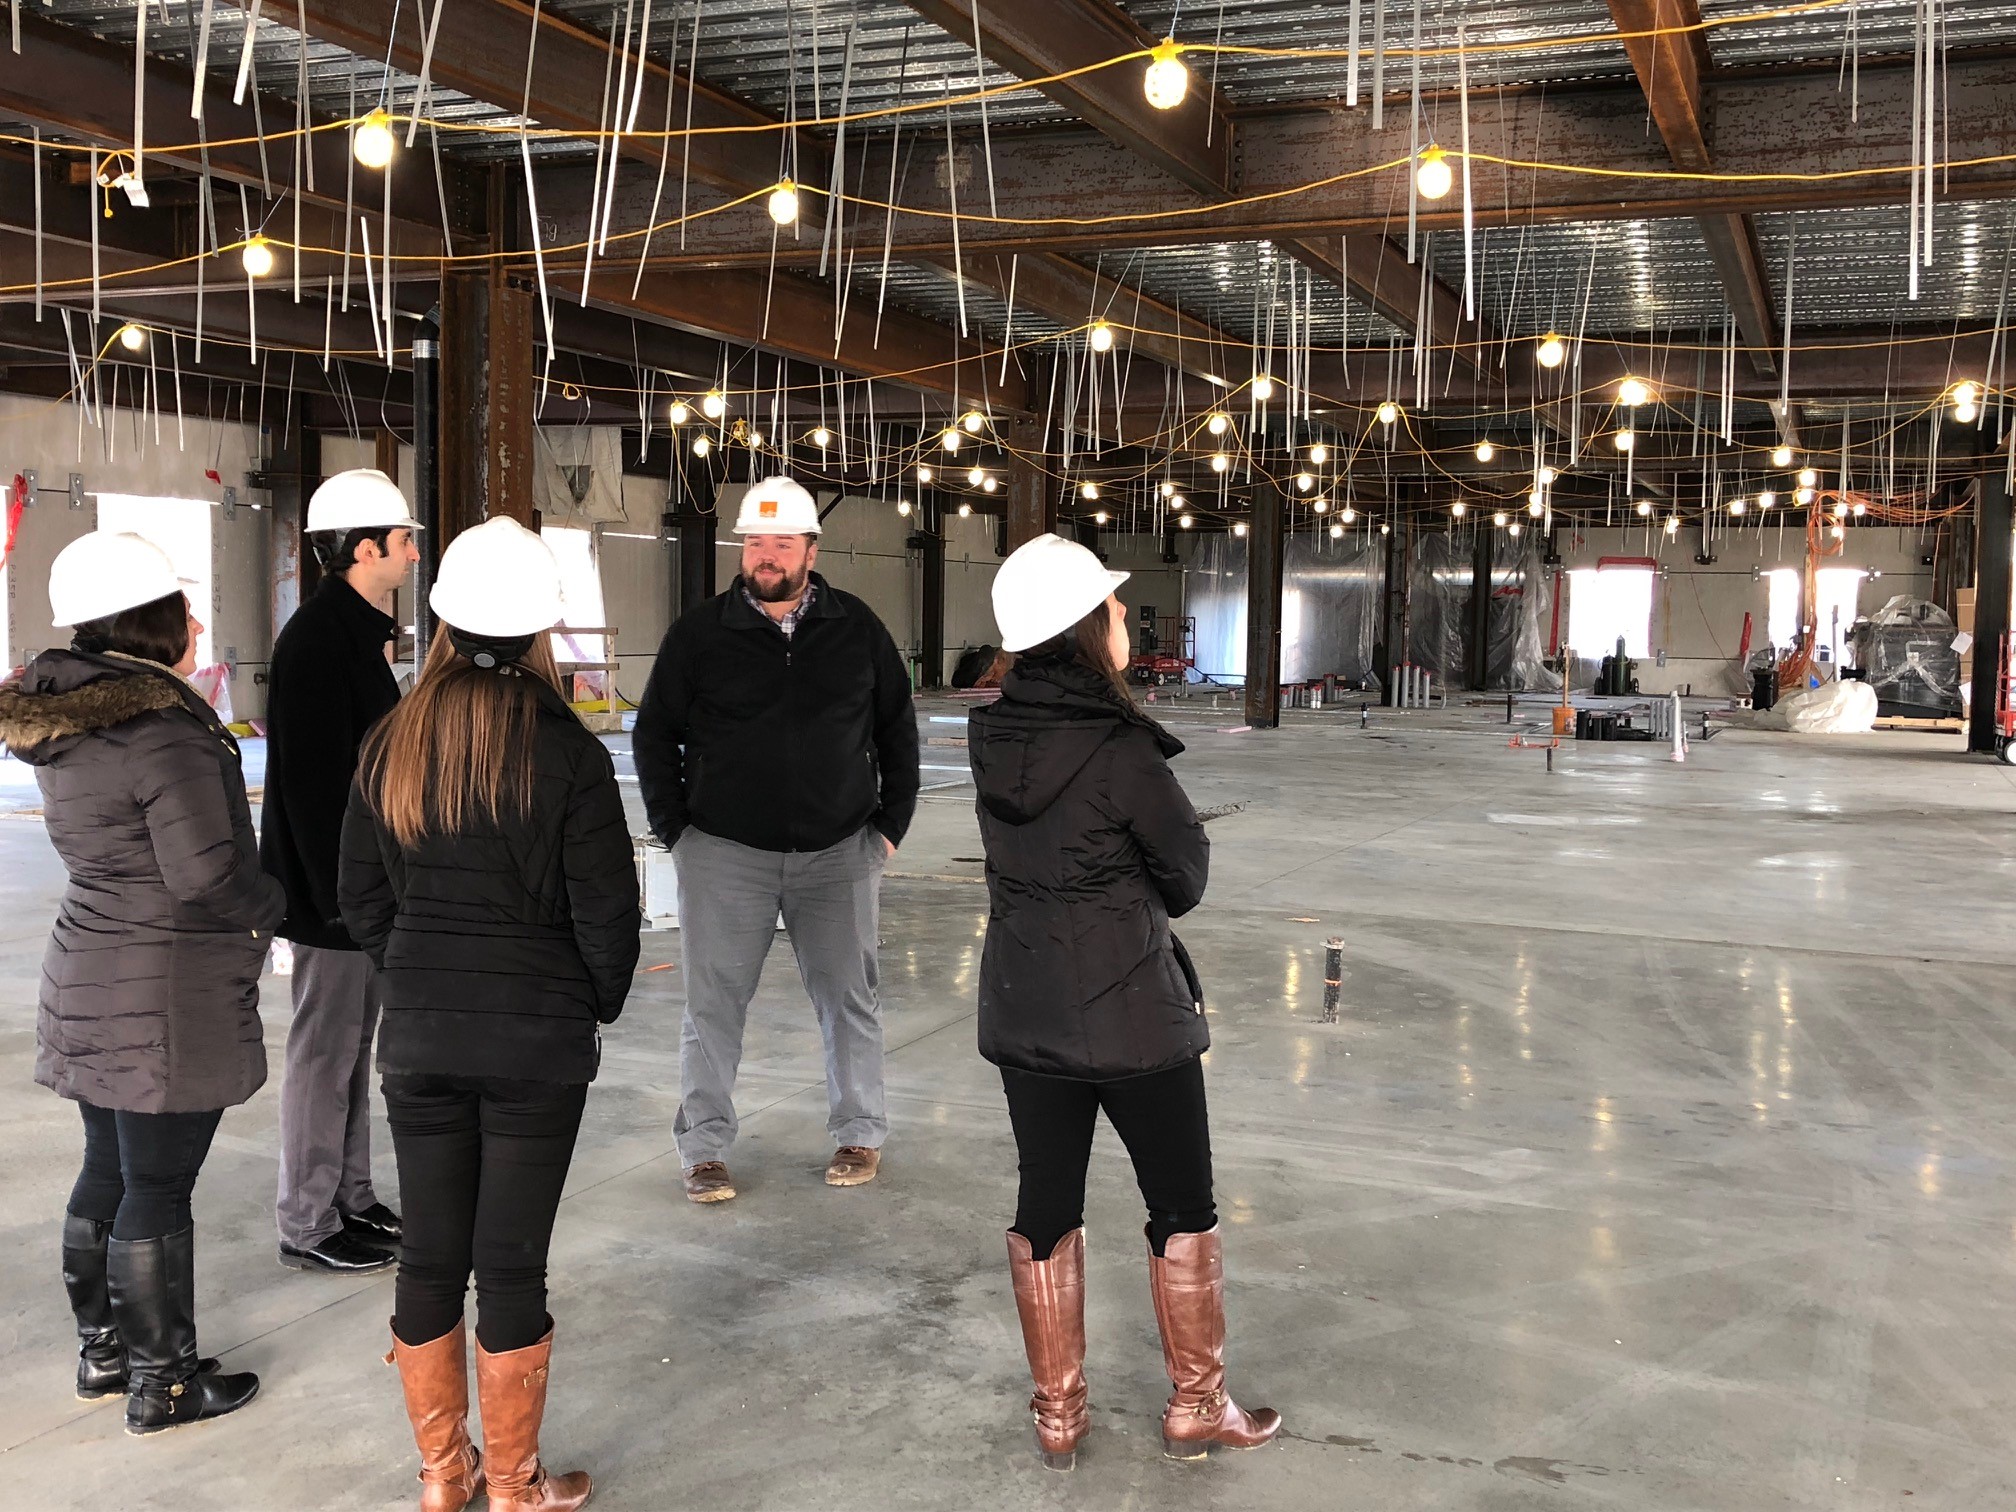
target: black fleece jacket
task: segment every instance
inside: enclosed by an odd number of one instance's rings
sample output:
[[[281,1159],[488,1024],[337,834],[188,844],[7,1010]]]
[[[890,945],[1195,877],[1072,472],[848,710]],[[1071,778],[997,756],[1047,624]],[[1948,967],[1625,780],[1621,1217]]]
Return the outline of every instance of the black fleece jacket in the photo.
[[[765,613],[745,601],[739,576],[726,592],[696,606],[674,623],[662,643],[635,722],[633,751],[651,829],[669,847],[689,824],[710,835],[774,853],[828,849],[872,823],[892,844],[900,844],[913,817],[919,788],[919,737],[907,670],[889,633],[866,603],[813,575],[816,596],[789,639]]]

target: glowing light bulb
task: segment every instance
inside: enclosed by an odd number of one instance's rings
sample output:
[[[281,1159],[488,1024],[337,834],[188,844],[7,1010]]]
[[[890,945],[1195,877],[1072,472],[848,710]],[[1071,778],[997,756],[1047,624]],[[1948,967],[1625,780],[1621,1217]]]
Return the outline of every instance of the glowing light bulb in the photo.
[[[1328,446],[1320,442],[1310,445],[1307,457],[1312,465],[1321,466],[1327,462],[1330,454]]]
[[[969,485],[978,486],[986,475],[984,469],[977,465],[968,470],[966,478]]]
[[[1868,507],[1866,502],[1858,500],[1852,505],[1851,514],[1855,517],[1860,518],[1866,515]]]
[[[1617,395],[1617,403],[1626,408],[1636,408],[1651,403],[1653,396],[1651,388],[1643,380],[1633,377],[1627,377],[1620,382]]]
[[[1664,521],[1663,530],[1669,536],[1676,535],[1680,527],[1680,522],[1677,516],[1669,516]]]
[[[1652,506],[1649,500],[1640,499],[1635,506],[1635,512],[1642,517],[1648,517],[1652,512]]]
[[[1519,522],[1515,521],[1508,526],[1508,535],[1513,538],[1518,538],[1523,528]]]
[[[794,224],[799,216],[799,198],[794,182],[785,178],[774,188],[767,200],[767,207],[770,218],[778,225],[783,226]]]
[[[241,260],[245,271],[254,278],[266,276],[274,269],[275,257],[267,238],[262,234],[251,237],[242,249]]]
[[[1229,470],[1231,460],[1228,454],[1223,452],[1213,453],[1210,462],[1210,466],[1215,473],[1223,474]]]
[[[948,427],[941,433],[940,444],[947,453],[954,453],[958,451],[961,439],[959,431],[952,427]]]
[[[1833,539],[1837,540],[1841,540],[1845,539],[1845,528],[1841,525],[1837,524],[1831,527],[1830,534]]]
[[[1972,408],[1977,406],[1981,395],[1981,391],[1979,385],[1970,380],[1957,384],[1952,391],[1952,399],[1956,408]]]
[[[1177,523],[1180,528],[1187,530],[1193,528],[1193,520],[1188,514],[1180,516]]]
[[[1539,342],[1536,349],[1536,359],[1542,367],[1550,369],[1557,368],[1562,364],[1566,354],[1565,342],[1558,334],[1548,333]]]
[[[702,402],[702,412],[708,419],[719,420],[726,412],[726,399],[717,389],[704,396]]]
[[[1102,509],[1095,512],[1094,518],[1096,523],[1103,526],[1108,523],[1110,518],[1109,514],[1106,510]]]
[[[971,410],[963,417],[962,424],[965,431],[970,434],[978,435],[985,425],[985,417],[977,410]]]
[[[1376,411],[1376,418],[1381,425],[1392,426],[1399,417],[1399,407],[1391,399],[1380,403]]]
[[[1536,470],[1536,480],[1541,488],[1551,487],[1557,480],[1559,475],[1557,470],[1551,466],[1543,466]]]
[[[810,438],[817,447],[824,449],[831,445],[832,435],[829,429],[822,425],[814,429]]]
[[[1616,449],[1621,452],[1631,452],[1635,445],[1635,434],[1629,430],[1620,430],[1614,434],[1613,441]]]
[[[1171,500],[1171,506],[1178,511],[1182,511],[1188,509],[1188,500],[1180,494],[1175,494]]]
[[[1173,482],[1165,481],[1159,485],[1159,492],[1165,500],[1174,498],[1176,494],[1176,489]]]
[[[917,477],[920,484],[929,485],[935,476],[933,468],[928,465],[920,465],[917,469]]]
[[[1314,512],[1318,514],[1322,514],[1327,512],[1329,508],[1329,503],[1327,499],[1320,497],[1313,501],[1312,507]]]
[[[1758,495],[1757,506],[1760,511],[1767,511],[1777,503],[1777,496],[1772,491],[1763,491]]]
[[[973,514],[971,503],[963,502],[958,507],[957,514],[962,518],[968,518]]]
[[[1297,474],[1295,481],[1299,490],[1304,493],[1312,492],[1315,486],[1316,480],[1313,474],[1304,471]]]
[[[1807,506],[1812,504],[1817,496],[1816,490],[1809,488],[1801,488],[1796,490],[1793,496],[1795,504],[1802,506]]]
[[[1096,501],[1099,497],[1099,490],[1096,482],[1088,480],[1080,484],[1080,497],[1088,501]]]
[[[1454,517],[1461,518],[1467,513],[1467,507],[1465,501],[1458,499],[1452,503],[1451,512]]]
[[[1780,445],[1771,450],[1770,459],[1772,466],[1779,468],[1785,468],[1790,466],[1793,459],[1793,452],[1790,446]]]
[[[1529,493],[1527,497],[1527,511],[1529,515],[1536,518],[1541,516],[1546,508],[1543,496],[1537,490]]]
[[[118,334],[121,345],[127,350],[137,352],[146,345],[146,331],[140,326],[130,323],[121,327]]]
[[[1817,470],[1808,467],[1801,470],[1797,475],[1797,484],[1803,488],[1811,488],[1817,486],[1818,480]]]
[[[1492,442],[1487,439],[1479,442],[1475,449],[1475,456],[1480,463],[1490,463],[1495,456],[1495,447]]]
[[[1236,522],[1233,527],[1233,534],[1237,537],[1244,538],[1247,534],[1248,528],[1245,522]]]
[[[1424,199],[1438,200],[1448,194],[1453,186],[1453,171],[1447,159],[1447,154],[1432,142],[1419,153],[1416,175],[1417,190]]]
[[[1254,378],[1251,386],[1253,397],[1260,402],[1267,402],[1274,396],[1276,386],[1272,377],[1263,373]]]
[[[712,439],[707,435],[703,433],[695,437],[692,446],[692,450],[695,455],[705,458],[712,450]]]
[[[382,169],[389,164],[394,154],[396,142],[389,114],[382,108],[375,108],[354,129],[352,148],[356,161],[367,168]]]
[[[690,407],[683,401],[674,401],[670,406],[667,413],[668,422],[675,427],[689,422],[692,415]]]
[[[1207,418],[1206,427],[1211,436],[1219,436],[1225,434],[1230,424],[1229,416],[1222,412],[1214,412]]]
[[[1110,324],[1102,320],[1094,324],[1089,334],[1089,343],[1093,351],[1103,353],[1112,351],[1114,343],[1114,332]]]
[[[1340,539],[1345,535],[1344,526],[1340,523],[1333,523],[1329,528],[1329,537],[1332,539]]]
[[[1145,97],[1151,106],[1159,110],[1172,110],[1181,104],[1187,93],[1189,70],[1179,57],[1181,49],[1172,37],[1168,37],[1151,49],[1151,61],[1143,79]]]
[[[1978,419],[1979,415],[1978,407],[1972,404],[1956,404],[1953,413],[1953,418],[1956,423],[1963,425],[1971,425]]]
[[[1836,500],[1832,506],[1831,513],[1837,519],[1844,518],[1848,512],[1848,503],[1844,500]]]
[[[1493,523],[1495,527],[1503,528],[1509,523],[1509,517],[1506,511],[1495,511],[1493,515]]]
[[[997,491],[999,484],[998,479],[991,475],[982,478],[981,485],[984,493],[992,494]]]
[[[1747,506],[1744,500],[1739,497],[1732,500],[1728,507],[1732,516],[1741,516],[1745,514]]]
[[[912,506],[908,501],[899,499],[896,506],[899,516],[908,517],[912,512]]]
[[[1391,528],[1390,523],[1382,522],[1380,526],[1380,535],[1385,536],[1390,535]]]
[[[1357,515],[1355,508],[1347,504],[1340,513],[1339,518],[1343,523],[1347,524],[1355,522]]]

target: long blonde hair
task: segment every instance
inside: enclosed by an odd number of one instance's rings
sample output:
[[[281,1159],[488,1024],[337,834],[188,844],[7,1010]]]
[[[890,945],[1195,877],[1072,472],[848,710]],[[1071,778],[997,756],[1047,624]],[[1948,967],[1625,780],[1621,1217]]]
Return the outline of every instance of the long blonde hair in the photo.
[[[434,834],[461,834],[478,821],[493,823],[530,813],[533,782],[532,751],[540,702],[531,679],[539,678],[559,693],[562,687],[547,635],[539,634],[514,671],[482,669],[455,648],[444,624],[439,630],[412,691],[367,735],[360,764],[365,795],[372,811],[404,849]]]

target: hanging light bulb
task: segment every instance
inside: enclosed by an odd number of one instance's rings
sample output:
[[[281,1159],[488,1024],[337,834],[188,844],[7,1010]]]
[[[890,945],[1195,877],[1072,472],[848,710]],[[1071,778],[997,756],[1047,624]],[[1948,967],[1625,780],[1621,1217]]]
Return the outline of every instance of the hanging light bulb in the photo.
[[[1978,406],[1981,393],[1980,385],[1970,380],[1956,384],[1952,391],[1952,401],[1956,408],[1974,408]]]
[[[1635,506],[1635,512],[1642,517],[1649,517],[1652,512],[1652,506],[1650,500],[1640,499]]]
[[[1536,481],[1541,488],[1551,487],[1559,477],[1558,470],[1551,466],[1542,465],[1535,473]]]
[[[1326,444],[1318,442],[1312,444],[1308,450],[1308,459],[1311,464],[1317,466],[1322,466],[1329,460],[1330,451]]]
[[[1780,468],[1786,468],[1790,466],[1793,459],[1793,452],[1790,446],[1781,444],[1773,449],[1770,454],[1770,460],[1773,467]]]
[[[368,168],[383,169],[389,164],[394,154],[396,142],[389,114],[382,107],[373,108],[353,131],[353,154],[357,162]]]
[[[1170,499],[1171,507],[1180,512],[1188,509],[1188,500],[1180,494],[1176,494]]]
[[[1818,473],[1814,468],[1808,467],[1801,470],[1797,475],[1797,485],[1803,488],[1812,488],[1818,485]]]
[[[970,502],[962,502],[958,507],[957,514],[962,518],[969,518],[973,512]]]
[[[726,412],[726,399],[719,390],[711,390],[702,399],[702,412],[708,419],[719,420]]]
[[[1179,516],[1177,523],[1179,527],[1186,530],[1193,529],[1193,518],[1187,514]]]
[[[1442,148],[1432,142],[1420,152],[1417,162],[1416,183],[1418,192],[1425,199],[1438,200],[1446,196],[1453,186],[1453,171]]]
[[[1663,525],[1664,533],[1670,536],[1676,535],[1680,527],[1680,521],[1677,516],[1669,515],[1665,520]]]
[[[1633,432],[1627,429],[1617,431],[1613,437],[1613,442],[1617,451],[1630,453],[1635,447],[1635,436]]]
[[[1520,522],[1514,521],[1507,527],[1509,536],[1516,539],[1520,536],[1522,529]]]
[[[692,412],[689,406],[683,401],[674,401],[669,407],[667,413],[668,422],[675,427],[688,423],[691,418]]]
[[[143,327],[130,323],[121,327],[118,334],[121,345],[127,350],[137,352],[146,345],[146,333]]]
[[[1620,382],[1617,393],[1617,401],[1622,407],[1634,409],[1650,403],[1654,396],[1650,386],[1642,380],[1635,377],[1627,377]]]
[[[912,512],[912,507],[908,500],[898,499],[896,507],[899,516],[908,517]]]
[[[1081,483],[1079,491],[1080,497],[1088,501],[1096,501],[1099,497],[1099,488],[1095,481],[1088,480]]]
[[[1101,320],[1093,325],[1090,332],[1089,342],[1093,351],[1101,353],[1111,352],[1114,344],[1114,330],[1108,322]]]
[[[1739,497],[1732,500],[1729,504],[1729,511],[1732,516],[1741,516],[1746,513],[1746,502]]]
[[[979,435],[985,424],[985,418],[978,409],[968,411],[961,422],[965,431],[970,434]]]
[[[1866,515],[1868,507],[1866,501],[1856,500],[1851,507],[1851,513],[1855,518],[1860,518]]]
[[[1839,524],[1837,524],[1831,527],[1830,534],[1834,540],[1841,540],[1845,539],[1845,527]]]
[[[1400,411],[1398,405],[1389,399],[1379,404],[1375,413],[1376,418],[1379,423],[1386,426],[1392,426],[1399,417]]]
[[[1263,373],[1254,378],[1251,386],[1253,397],[1260,402],[1267,402],[1274,396],[1276,385],[1271,376]]]
[[[1382,522],[1380,526],[1380,535],[1385,536],[1390,535],[1391,529],[1390,523]]]
[[[967,471],[966,480],[970,486],[979,486],[986,475],[982,467],[975,465]]]
[[[1210,465],[1214,473],[1222,474],[1228,471],[1231,463],[1229,455],[1223,452],[1218,452],[1213,454],[1210,460]]]
[[[1329,537],[1332,539],[1341,539],[1345,533],[1344,526],[1340,523],[1333,523],[1329,528]]]
[[[1230,417],[1222,412],[1214,412],[1209,415],[1205,426],[1212,436],[1222,436],[1230,426]]]
[[[1544,513],[1545,507],[1544,496],[1536,490],[1529,493],[1527,497],[1527,511],[1530,516],[1539,517]]]
[[[1348,504],[1340,512],[1339,519],[1345,524],[1356,522],[1357,514],[1355,508]]]
[[[996,492],[999,486],[998,479],[990,474],[982,478],[981,485],[983,492],[990,494]]]
[[[933,468],[928,465],[919,465],[917,469],[917,477],[920,484],[927,485],[932,482],[935,474]]]
[[[832,439],[832,435],[829,429],[823,425],[815,428],[811,434],[811,439],[816,446],[823,450],[829,446]]]
[[[1848,503],[1844,500],[1836,500],[1832,506],[1831,513],[1837,519],[1844,518],[1848,512]]]
[[[1453,516],[1460,519],[1466,514],[1467,508],[1465,501],[1461,499],[1457,499],[1452,503],[1451,512]]]
[[[695,455],[705,458],[712,450],[712,440],[707,434],[702,433],[696,436],[692,444],[692,450]]]
[[[1233,533],[1236,537],[1243,538],[1247,535],[1248,531],[1247,523],[1243,522],[1236,522],[1233,527]]]
[[[267,238],[261,233],[250,238],[243,247],[241,254],[242,265],[247,273],[254,278],[263,277],[274,269],[275,257]]]
[[[1108,524],[1110,518],[1109,514],[1105,509],[1101,509],[1095,512],[1094,518],[1096,523],[1102,526]]]
[[[941,433],[940,444],[947,453],[954,453],[958,451],[961,439],[959,431],[953,427],[948,427]]]
[[[1561,366],[1566,354],[1566,346],[1562,337],[1551,332],[1542,337],[1536,348],[1536,359],[1543,368],[1553,369]]]
[[[1495,446],[1489,439],[1479,440],[1475,450],[1475,456],[1480,463],[1490,463],[1495,456]]]
[[[1304,471],[1297,474],[1295,481],[1299,490],[1304,493],[1312,492],[1317,482],[1313,474]]]
[[[1979,418],[1979,408],[1973,403],[1956,403],[1951,416],[1956,424],[1971,425]]]
[[[753,430],[748,432],[748,444],[753,451],[760,451],[768,444],[765,436],[762,432]]]
[[[770,218],[781,227],[796,223],[799,212],[799,198],[794,182],[787,178],[779,182],[768,197],[767,207]]]
[[[1508,524],[1509,518],[1508,513],[1502,511],[1495,511],[1493,515],[1493,523],[1495,527],[1503,528]]]
[[[1322,514],[1327,512],[1329,508],[1328,498],[1320,497],[1313,501],[1312,507],[1314,512],[1318,514]]]
[[[1760,512],[1767,511],[1776,505],[1777,497],[1773,491],[1763,491],[1758,495],[1757,506]]]
[[[1173,482],[1165,480],[1160,484],[1159,489],[1162,498],[1166,500],[1173,499],[1176,494],[1176,488]]]
[[[1794,491],[1794,504],[1801,506],[1808,506],[1812,504],[1817,496],[1816,490],[1809,488],[1801,488]]]
[[[1158,110],[1172,110],[1181,104],[1187,92],[1189,70],[1179,57],[1181,48],[1171,36],[1151,48],[1151,62],[1144,76],[1144,92],[1149,105]]]

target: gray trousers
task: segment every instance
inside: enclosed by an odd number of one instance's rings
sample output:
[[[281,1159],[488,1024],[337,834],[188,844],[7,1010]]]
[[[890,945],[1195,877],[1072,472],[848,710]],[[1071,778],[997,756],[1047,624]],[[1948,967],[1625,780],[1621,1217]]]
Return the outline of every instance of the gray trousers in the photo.
[[[279,1111],[280,1159],[276,1220],[281,1242],[301,1249],[315,1246],[341,1229],[343,1214],[357,1212],[377,1202],[370,1170],[369,1085],[373,1043],[380,1007],[374,967],[361,951],[323,949],[296,944],[292,982],[293,1015],[287,1042]]]
[[[800,853],[760,851],[688,828],[675,846],[686,1007],[682,1031],[682,1099],[673,1128],[683,1166],[726,1157],[738,1128],[732,1093],[742,1052],[746,1016],[781,913],[822,1034],[829,1105],[828,1131],[835,1144],[880,1148],[887,1134],[878,960],[879,889],[888,854],[884,838],[872,826],[824,851]]]

